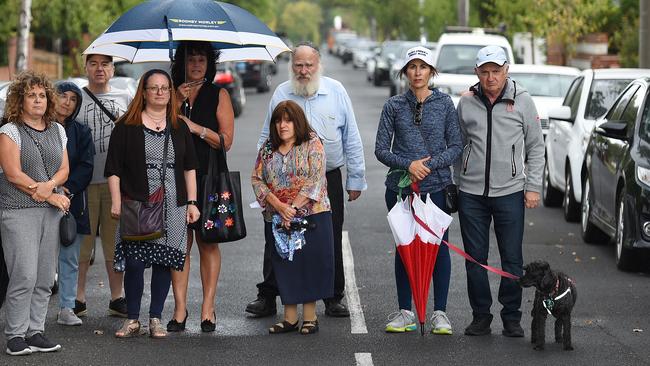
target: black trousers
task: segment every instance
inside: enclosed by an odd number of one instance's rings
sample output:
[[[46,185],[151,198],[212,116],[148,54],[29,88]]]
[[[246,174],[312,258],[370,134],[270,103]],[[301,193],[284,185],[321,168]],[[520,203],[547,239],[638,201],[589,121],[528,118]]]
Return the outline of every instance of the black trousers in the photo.
[[[343,186],[341,170],[337,168],[326,173],[328,196],[331,204],[334,247],[334,295],[332,299],[323,299],[340,301],[344,296],[345,280],[343,267],[342,246],[342,231],[344,219],[344,201]],[[257,284],[258,291],[258,295],[267,298],[274,298],[279,295],[277,283],[271,262],[271,254],[275,249],[275,245],[274,241],[265,240],[263,268],[263,282]]]

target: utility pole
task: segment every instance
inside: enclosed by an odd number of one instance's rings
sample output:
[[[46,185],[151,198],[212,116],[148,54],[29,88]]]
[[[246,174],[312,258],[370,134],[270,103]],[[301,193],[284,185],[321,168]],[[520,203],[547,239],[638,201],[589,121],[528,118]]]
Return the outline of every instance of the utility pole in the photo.
[[[457,0],[458,25],[460,26],[464,26],[464,27],[468,26],[469,12],[469,0]]]
[[[419,8],[419,15],[420,13],[419,20],[420,41],[423,46],[427,41],[427,35],[424,26],[424,0],[418,0]]]
[[[650,68],[650,3],[645,0],[639,1],[640,11],[639,43],[639,68]]]
[[[17,41],[16,56],[16,74],[27,69],[27,65],[29,44],[29,40],[30,26],[32,18],[31,13],[31,0],[21,0],[21,4],[20,17]]]

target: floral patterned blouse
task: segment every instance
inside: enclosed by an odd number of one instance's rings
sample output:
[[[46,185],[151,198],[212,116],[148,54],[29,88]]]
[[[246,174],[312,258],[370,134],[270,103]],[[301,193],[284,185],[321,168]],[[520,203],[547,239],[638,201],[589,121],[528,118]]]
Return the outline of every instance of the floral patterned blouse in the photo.
[[[284,155],[277,150],[272,152],[270,140],[267,140],[259,151],[251,179],[254,192],[257,200],[264,209],[264,217],[266,221],[271,221],[272,215],[277,212],[271,205],[267,205],[266,196],[272,192],[281,201],[290,205],[300,193],[310,199],[302,208],[306,211],[304,216],[330,211],[330,203],[327,193],[326,170],[326,159],[323,145],[316,134],[312,134],[309,140],[298,146],[294,146]]]

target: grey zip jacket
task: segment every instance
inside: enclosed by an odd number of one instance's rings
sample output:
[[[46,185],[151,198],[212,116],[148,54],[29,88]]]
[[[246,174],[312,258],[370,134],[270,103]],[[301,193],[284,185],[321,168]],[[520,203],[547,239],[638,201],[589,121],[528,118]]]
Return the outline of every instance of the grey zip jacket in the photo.
[[[455,166],[454,175],[460,190],[466,193],[488,197],[499,197],[522,191],[541,192],[543,167],[545,162],[543,136],[539,117],[533,101],[528,92],[509,77],[501,95],[492,106],[488,99],[482,92],[479,82],[460,98],[457,109],[464,143],[462,158]]]

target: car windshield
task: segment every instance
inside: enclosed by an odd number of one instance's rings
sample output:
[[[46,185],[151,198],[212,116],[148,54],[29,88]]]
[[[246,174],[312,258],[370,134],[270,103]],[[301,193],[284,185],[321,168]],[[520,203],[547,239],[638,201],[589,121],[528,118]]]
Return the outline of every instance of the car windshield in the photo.
[[[511,73],[508,75],[519,84],[525,87],[531,96],[552,97],[564,97],[572,82],[575,76],[571,75],[546,74],[534,73]]]
[[[485,46],[481,45],[460,45],[448,44],[450,45],[445,45],[440,48],[437,64],[437,69],[439,73],[468,74],[474,74],[476,56],[479,50]]]
[[[618,79],[599,79],[593,81],[589,92],[589,96],[585,110],[585,114],[584,118],[594,120],[606,113],[607,111],[613,104],[620,93],[632,80]]]

